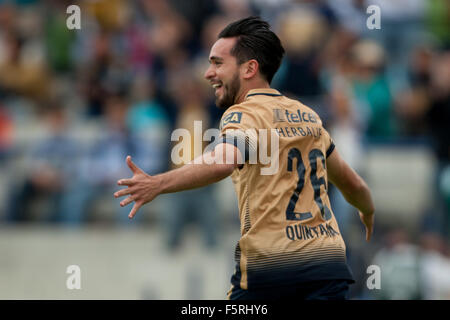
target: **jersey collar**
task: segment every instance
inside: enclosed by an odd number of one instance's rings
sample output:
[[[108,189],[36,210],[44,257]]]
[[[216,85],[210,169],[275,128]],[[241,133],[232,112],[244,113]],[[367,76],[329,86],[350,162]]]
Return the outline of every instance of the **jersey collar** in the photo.
[[[278,91],[274,89],[270,88],[263,88],[259,89],[250,89],[246,95],[244,100],[246,100],[254,96],[282,96],[282,94]]]

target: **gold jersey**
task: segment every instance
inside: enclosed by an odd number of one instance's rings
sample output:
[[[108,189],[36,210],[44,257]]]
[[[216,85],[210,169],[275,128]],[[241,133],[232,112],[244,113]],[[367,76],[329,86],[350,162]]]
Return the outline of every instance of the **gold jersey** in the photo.
[[[334,149],[334,144],[328,133],[323,127],[319,116],[311,109],[298,101],[287,98],[274,89],[255,89],[249,91],[242,103],[234,105],[225,111],[222,117],[220,127],[224,142],[230,143],[227,132],[243,132],[255,129],[257,137],[245,139],[245,148],[239,148],[245,157],[245,164],[235,169],[231,176],[237,193],[241,228],[241,236],[235,250],[236,268],[231,283],[244,289],[275,286],[329,279],[345,279],[354,281],[346,262],[346,248],[332,210],[327,192],[328,186],[326,167],[326,159]],[[277,169],[263,175],[262,170],[274,165],[270,162],[249,161],[252,155],[260,156],[259,150],[276,153],[274,159],[278,162]],[[265,134],[264,129],[268,132],[272,131],[278,139],[278,149],[268,135],[265,139],[260,139],[261,133]],[[267,146],[261,145],[264,140],[268,142]]]

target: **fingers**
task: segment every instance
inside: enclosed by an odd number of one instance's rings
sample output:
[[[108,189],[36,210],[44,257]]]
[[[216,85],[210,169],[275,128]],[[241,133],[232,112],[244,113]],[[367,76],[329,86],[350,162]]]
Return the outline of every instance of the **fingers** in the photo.
[[[133,207],[128,216],[131,220],[134,217],[141,206],[139,203],[135,203]]]
[[[126,162],[130,169],[134,174],[141,173],[143,173],[143,171],[132,162],[131,157],[132,156],[128,156],[127,155]],[[119,185],[126,185],[130,186],[136,183],[136,181],[132,179],[121,179],[116,183]]]
[[[369,242],[371,237],[371,233],[370,229],[366,228],[366,241]]]
[[[366,226],[366,241],[369,242],[371,238],[373,231],[373,225],[368,225],[370,226]]]
[[[127,156],[126,160],[127,164],[133,173],[136,173],[141,172],[141,169],[134,164],[131,159],[131,156]]]
[[[125,195],[132,194],[132,190],[130,188],[126,188],[116,192],[114,195],[117,198]],[[131,219],[135,216],[138,210],[141,206],[141,204],[137,202],[136,201],[131,211],[128,216]],[[120,202],[120,206],[122,207],[126,206],[132,202],[135,201],[135,196],[132,195]]]
[[[123,207],[129,204],[134,201],[134,197],[132,196],[129,197],[124,200],[120,202],[120,205]]]
[[[374,219],[373,215],[367,216],[363,214],[363,213],[359,211],[359,215],[362,223],[364,224],[366,232],[366,241],[369,242],[371,238],[373,231]]]
[[[373,233],[374,225],[374,217],[375,216],[371,215],[367,223],[367,232],[366,241],[370,241],[371,237]]]
[[[120,190],[114,193],[114,197],[116,198],[121,197],[125,195],[131,194],[132,192],[131,188],[127,188]]]
[[[119,180],[118,180],[117,184],[120,185],[124,185],[131,186],[135,184],[135,181],[132,179],[121,179]]]

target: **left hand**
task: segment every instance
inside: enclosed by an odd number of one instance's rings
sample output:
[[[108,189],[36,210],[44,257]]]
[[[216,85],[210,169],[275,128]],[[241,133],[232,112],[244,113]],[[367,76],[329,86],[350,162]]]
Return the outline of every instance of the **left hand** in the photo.
[[[131,220],[135,216],[140,207],[154,199],[159,193],[157,179],[154,177],[147,174],[132,162],[131,156],[127,156],[126,161],[127,164],[133,173],[133,177],[130,179],[121,179],[117,181],[118,185],[125,185],[129,187],[121,190],[114,193],[115,198],[117,198],[126,195],[131,195],[119,203],[123,207],[134,201],[134,205],[128,216]]]

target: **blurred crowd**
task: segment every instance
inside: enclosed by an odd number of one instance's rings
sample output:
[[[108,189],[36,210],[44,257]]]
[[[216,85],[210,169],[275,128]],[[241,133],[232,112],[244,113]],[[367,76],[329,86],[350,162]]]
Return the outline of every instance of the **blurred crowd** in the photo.
[[[0,0],[0,223],[37,222],[78,226],[107,217],[119,225],[127,225],[128,207],[121,208],[112,196],[118,179],[132,175],[125,164],[125,155],[131,155],[136,164],[149,174],[155,174],[174,167],[170,160],[172,146],[171,133],[175,128],[185,128],[192,132],[194,120],[202,121],[203,130],[217,127],[222,113],[215,107],[213,92],[203,75],[208,65],[208,53],[220,30],[231,21],[250,15],[259,15],[270,22],[286,49],[286,57],[271,86],[307,104],[319,113],[344,158],[357,170],[362,170],[367,146],[390,143],[424,144],[430,147],[436,159],[432,207],[428,211],[423,238],[411,242],[401,229],[386,230],[386,236],[378,239],[380,249],[376,256],[376,263],[389,265],[396,280],[400,283],[403,278],[395,276],[398,270],[411,270],[403,273],[405,289],[399,284],[377,292],[384,298],[411,298],[450,297],[450,280],[439,281],[433,268],[449,270],[450,190],[450,14],[450,0],[245,0],[93,0],[75,1],[81,9],[81,30],[69,30],[65,24],[69,14],[65,11],[74,1],[58,0]],[[191,220],[197,221],[204,232],[206,246],[214,248],[224,214],[237,215],[237,207],[224,205],[214,185],[181,195],[163,197],[158,205],[144,209],[158,217],[167,229],[167,246],[175,250],[182,242],[182,227]],[[356,213],[343,200],[339,193],[332,189],[332,204],[343,234],[349,234]],[[369,29],[367,7],[373,4],[381,8],[381,29]],[[426,261],[420,276],[413,272],[421,260]],[[421,288],[420,277],[426,277],[427,288]],[[106,204],[105,217],[95,216]],[[371,295],[360,287],[355,295]],[[397,266],[401,254],[408,256]],[[447,291],[440,292],[439,285],[445,285]],[[360,262],[355,254],[353,261]]]

